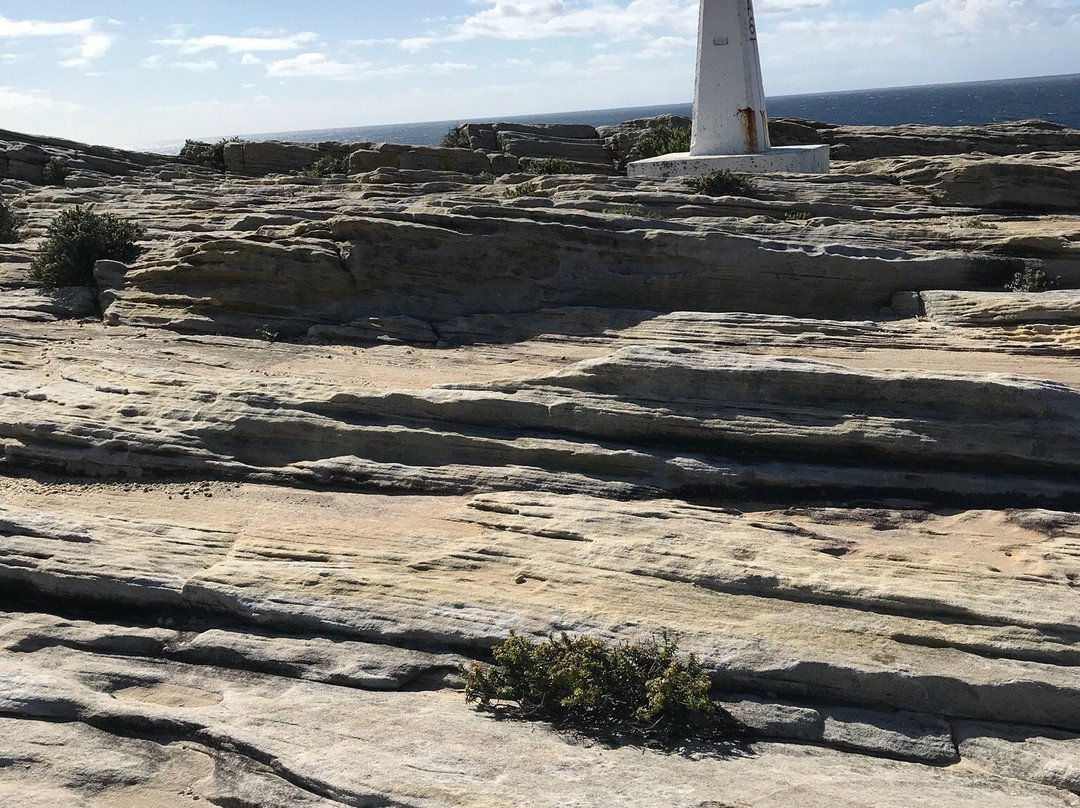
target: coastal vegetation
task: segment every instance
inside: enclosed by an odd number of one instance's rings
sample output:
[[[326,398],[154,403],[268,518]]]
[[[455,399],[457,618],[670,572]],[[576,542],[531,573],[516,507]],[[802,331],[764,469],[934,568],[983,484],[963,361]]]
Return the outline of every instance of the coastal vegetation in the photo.
[[[0,198],[0,244],[10,244],[19,242],[21,238],[19,229],[22,224],[22,217],[10,208],[11,207]]]
[[[1012,280],[1005,287],[1007,291],[1029,293],[1038,293],[1048,291],[1056,287],[1060,279],[1049,275],[1041,269],[1036,267],[1027,267],[1015,275]]]
[[[668,123],[657,123],[645,130],[638,138],[633,151],[642,159],[646,159],[672,153],[689,152],[691,140],[691,127],[675,126]]]
[[[94,265],[99,260],[130,261],[138,255],[138,249],[135,243],[145,233],[140,226],[111,214],[98,214],[90,207],[77,206],[59,214],[49,226],[30,269],[30,277],[32,281],[46,288],[93,284]]]
[[[63,186],[70,175],[70,169],[66,161],[59,157],[54,156],[48,160],[43,170],[43,176],[46,183],[52,185]]]
[[[205,142],[188,139],[178,155],[183,159],[196,164],[223,171],[226,167],[224,153],[227,144],[243,142],[241,138],[235,136],[230,138],[224,138],[212,144]]]
[[[710,697],[711,681],[693,655],[680,655],[676,638],[667,634],[641,645],[625,643],[612,646],[588,637],[551,636],[539,643],[513,633],[503,644],[493,649],[494,665],[475,663],[463,669],[466,700],[484,709],[497,710],[512,718],[546,720],[559,727],[590,735],[658,742],[691,739],[713,739],[739,735],[740,724]]]
[[[503,194],[505,199],[514,199],[538,195],[539,189],[539,183],[534,180],[516,184],[506,189]]]
[[[301,176],[319,178],[326,178],[338,174],[347,174],[349,170],[349,163],[347,157],[337,157],[330,155],[326,155],[316,160],[310,169],[300,172]]]
[[[711,172],[705,175],[689,179],[689,183],[696,193],[713,196],[732,195],[736,196],[753,197],[757,190],[755,185],[751,179],[745,175],[735,173],[725,169]]]
[[[471,148],[471,144],[466,125],[451,128],[443,138],[441,142],[441,146],[447,148]]]
[[[564,158],[524,158],[520,161],[522,169],[527,173],[538,176],[591,173],[589,169],[581,164],[572,162]]]
[[[655,212],[651,211],[642,205],[630,204],[621,204],[604,207],[601,212],[605,215],[619,216],[639,218],[654,219],[658,220],[665,218]]]

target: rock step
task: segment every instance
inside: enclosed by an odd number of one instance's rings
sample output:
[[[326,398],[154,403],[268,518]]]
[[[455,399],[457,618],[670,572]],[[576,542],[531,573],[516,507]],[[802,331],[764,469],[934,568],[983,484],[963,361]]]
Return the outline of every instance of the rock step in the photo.
[[[933,290],[921,292],[919,296],[926,316],[938,322],[961,326],[1014,326],[1035,324],[1080,326],[1080,290],[1065,290],[1034,293]]]
[[[82,653],[158,654],[183,660],[370,688],[401,686],[424,670],[444,669],[449,658],[437,649],[471,649],[480,654],[515,630],[535,635],[561,630],[613,639],[641,639],[665,627],[681,635],[684,649],[696,653],[721,689],[892,711],[1080,729],[1074,642],[1059,624],[1068,621],[1074,638],[1080,619],[1076,596],[1068,585],[1003,576],[983,581],[936,563],[882,564],[852,546],[844,562],[813,547],[842,542],[751,527],[753,521],[702,508],[663,506],[667,517],[658,521],[655,503],[618,504],[524,492],[490,499],[478,516],[436,505],[446,515],[419,534],[407,520],[372,542],[358,542],[354,530],[312,528],[311,535],[276,531],[212,531],[126,518],[5,508],[0,578],[6,589],[25,586],[72,606],[111,604],[176,615],[177,628],[115,631],[82,621],[12,620],[0,641],[20,656],[82,648]],[[814,587],[848,589],[846,607],[771,597],[760,570],[784,577],[784,557],[810,596]],[[875,586],[886,592],[898,582],[927,599],[920,617],[876,610]],[[235,621],[225,632],[206,628],[172,639],[188,613],[200,611]],[[1031,622],[1047,621],[1045,632],[1002,625],[1002,608],[1032,603]],[[948,576],[960,580],[969,613],[962,623],[941,595]],[[710,588],[707,580],[739,574],[750,584],[737,594]],[[437,655],[367,648],[367,642],[391,645],[424,643]],[[1023,660],[1032,647],[1052,655],[1056,646],[1059,664]],[[838,730],[818,740],[856,745],[849,732]],[[642,618],[626,625],[624,601],[636,603]],[[736,546],[761,566],[731,558]],[[914,531],[896,540],[898,548],[919,539]],[[835,716],[839,724],[863,724],[862,718]],[[686,558],[695,558],[701,573],[685,568]],[[10,653],[2,657],[17,670],[24,668]],[[954,632],[969,645],[950,644]],[[475,526],[462,534],[460,520]]]
[[[302,335],[315,325],[338,325],[368,316],[402,315],[430,322],[489,312],[527,312],[570,305],[659,311],[733,311],[820,317],[857,317],[877,314],[898,292],[942,287],[977,288],[1003,284],[1015,274],[1015,260],[970,252],[909,250],[828,242],[812,245],[758,235],[726,233],[711,226],[659,224],[649,229],[626,229],[616,218],[527,211],[519,213],[491,207],[440,213],[386,213],[376,217],[345,217],[298,226],[295,239],[283,241],[248,235],[187,241],[135,266],[122,277],[101,277],[106,320],[112,324],[157,325],[184,331],[252,336],[263,326],[282,335]]]
[[[955,808],[1075,808],[1080,802],[1066,790],[1003,774],[924,766],[801,746],[765,743],[695,749],[693,757],[630,748],[610,749],[572,744],[548,729],[495,721],[464,706],[460,694],[358,694],[343,689],[332,695],[312,683],[299,683],[282,693],[280,681],[252,675],[208,677],[203,672],[70,654],[60,658],[42,658],[18,675],[4,670],[0,705],[3,753],[16,763],[0,781],[0,794],[14,807],[74,803],[86,793],[118,805],[133,799],[166,804],[178,794],[214,803],[306,808],[374,804],[412,808],[477,808],[499,802],[553,808],[575,801],[584,805],[663,805],[680,808],[720,805],[773,808],[779,782],[813,808],[824,808],[837,798],[853,808],[901,808],[926,799]],[[1066,760],[1057,748],[1033,750],[1030,763],[1051,769]],[[87,782],[85,755],[124,777]],[[447,749],[454,749],[453,770],[446,770]]]
[[[361,393],[314,382],[297,388],[285,382],[238,386],[223,397],[192,380],[176,382],[165,397],[153,384],[114,367],[68,371],[61,382],[26,389],[17,371],[0,380],[0,431],[8,464],[110,474],[198,473],[251,479],[271,472],[295,480],[337,479],[340,484],[443,488],[459,472],[453,491],[530,486],[540,481],[561,491],[696,492],[700,496],[758,488],[786,493],[824,488],[850,492],[905,491],[918,496],[1010,497],[1012,501],[1073,500],[1078,494],[1080,393],[1064,384],[993,374],[925,374],[856,370],[823,362],[672,347],[629,347],[555,375],[500,384],[455,385],[420,393]],[[109,438],[114,411],[126,412],[123,429]]]

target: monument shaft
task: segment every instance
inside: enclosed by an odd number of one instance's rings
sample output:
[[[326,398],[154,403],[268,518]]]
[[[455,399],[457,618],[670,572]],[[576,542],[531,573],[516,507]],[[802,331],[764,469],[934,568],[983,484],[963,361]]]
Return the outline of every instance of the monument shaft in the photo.
[[[719,171],[754,173],[829,173],[830,147],[824,144],[773,148],[770,143],[756,27],[752,0],[701,0],[695,103],[691,148],[689,152],[663,155],[630,163],[627,168],[630,177],[657,178],[702,176]]]
[[[752,0],[704,0],[701,4],[693,137],[690,154],[694,156],[753,154],[764,152],[770,147],[756,26]]]

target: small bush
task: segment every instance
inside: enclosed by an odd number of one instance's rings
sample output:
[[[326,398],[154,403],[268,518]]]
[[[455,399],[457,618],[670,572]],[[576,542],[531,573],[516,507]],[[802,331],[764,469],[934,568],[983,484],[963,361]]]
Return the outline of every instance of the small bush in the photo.
[[[1049,291],[1057,286],[1059,278],[1049,276],[1041,269],[1034,267],[1028,267],[1015,275],[1012,281],[1005,286],[1005,290],[1014,292],[1035,293]]]
[[[653,219],[662,219],[663,217],[641,205],[624,204],[620,205],[614,205],[603,208],[602,213],[608,215],[640,218]]]
[[[453,128],[447,132],[442,141],[441,146],[447,148],[462,148],[471,149],[471,144],[466,125]]]
[[[519,183],[508,188],[504,191],[503,195],[505,199],[514,199],[539,195],[539,183],[535,181],[526,181],[528,182]]]
[[[343,157],[335,157],[327,155],[317,159],[310,169],[300,172],[301,176],[321,178],[325,178],[337,174],[347,174],[349,170],[349,162],[347,158]]]
[[[562,158],[526,158],[519,161],[523,171],[529,174],[540,176],[563,174],[578,174],[589,173],[589,168]]]
[[[620,644],[612,647],[592,638],[551,637],[538,643],[512,633],[507,641],[494,649],[494,667],[475,663],[464,670],[466,700],[484,709],[498,710],[516,718],[548,720],[559,727],[608,738],[629,738],[653,742],[667,742],[679,739],[710,739],[729,738],[740,734],[740,724],[708,696],[712,682],[693,656],[683,657],[678,652],[677,640],[665,634],[660,640],[641,645]]]
[[[8,204],[0,200],[0,244],[10,244],[19,242],[21,240],[20,229],[23,223],[23,218],[12,210]]]
[[[689,152],[691,144],[691,127],[678,127],[664,123],[660,123],[645,130],[639,137],[634,147],[634,152],[643,159],[674,153]]]
[[[256,336],[264,341],[272,344],[277,342],[280,336],[279,332],[271,332],[268,324],[265,324],[256,329]]]
[[[187,140],[179,155],[181,158],[196,164],[222,171],[226,168],[224,153],[226,144],[237,142],[244,142],[238,137],[230,137],[213,144],[192,140]]]
[[[66,161],[59,157],[54,156],[48,160],[43,170],[43,175],[45,182],[52,185],[63,186],[70,175],[70,170]]]
[[[139,254],[135,243],[143,234],[143,229],[134,223],[126,221],[112,214],[96,214],[92,209],[77,206],[58,215],[50,225],[31,265],[30,276],[32,281],[47,288],[92,284],[94,264],[99,260],[108,259],[129,262]]]
[[[737,174],[725,169],[690,179],[690,185],[697,193],[714,196],[731,195],[749,197],[754,195],[757,189],[753,182],[745,175]]]

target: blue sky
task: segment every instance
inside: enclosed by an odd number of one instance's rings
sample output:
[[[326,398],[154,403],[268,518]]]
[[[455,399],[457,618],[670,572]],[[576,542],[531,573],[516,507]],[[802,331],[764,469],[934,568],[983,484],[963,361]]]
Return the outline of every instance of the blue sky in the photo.
[[[0,127],[120,146],[194,137],[449,119],[482,119],[495,116],[687,102],[691,99],[698,0],[320,0],[310,3],[280,0],[103,1],[0,0]],[[1080,0],[756,0],[767,94],[773,95],[1080,72]]]

